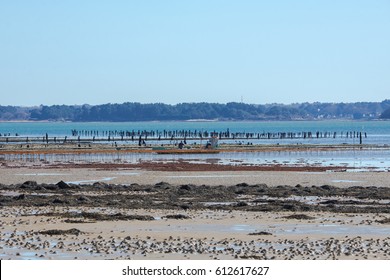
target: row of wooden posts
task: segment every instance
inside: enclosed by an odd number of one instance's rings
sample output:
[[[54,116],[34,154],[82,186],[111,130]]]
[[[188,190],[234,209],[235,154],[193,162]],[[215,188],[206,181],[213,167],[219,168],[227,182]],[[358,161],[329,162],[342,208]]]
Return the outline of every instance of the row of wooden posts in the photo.
[[[144,130],[120,131],[116,130],[112,131],[82,130],[71,130],[71,137],[66,136],[60,137],[57,136],[51,137],[46,133],[44,137],[0,137],[0,141],[4,143],[21,142],[40,142],[47,143],[52,142],[57,143],[71,141],[84,142],[107,141],[139,141],[139,143],[149,140],[177,140],[181,139],[185,141],[188,140],[198,140],[207,139],[211,137],[217,137],[220,139],[242,140],[259,139],[298,139],[343,138],[358,138],[361,145],[363,138],[367,138],[367,133],[355,131],[337,132],[322,132],[318,131],[314,132],[307,131],[299,132],[230,132],[228,128],[226,131],[216,132],[218,131],[180,130],[149,130],[151,131]]]
[[[119,130],[108,131],[86,130],[72,130],[72,136],[77,137],[77,136],[97,138],[117,137],[124,138],[139,137],[139,136],[157,139],[184,138],[206,138],[216,136],[221,139],[284,139],[289,138],[293,139],[300,138],[334,138],[338,137],[355,138],[359,138],[361,133],[366,138],[368,133],[355,131],[351,131],[336,133],[338,132],[322,132],[318,131],[314,132],[250,132],[230,132],[229,130],[217,132],[218,131],[180,130],[161,130],[163,131],[155,130],[137,130],[127,131]]]

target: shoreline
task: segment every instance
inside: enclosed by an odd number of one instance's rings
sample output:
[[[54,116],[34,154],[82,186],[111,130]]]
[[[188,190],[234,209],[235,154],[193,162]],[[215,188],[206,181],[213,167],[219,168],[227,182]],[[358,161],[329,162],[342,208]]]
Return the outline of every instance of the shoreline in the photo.
[[[247,165],[240,161],[233,161],[229,164],[221,164],[210,158],[203,158],[158,160],[140,157],[135,163],[115,162],[92,162],[68,158],[56,158],[54,151],[41,146],[37,156],[16,150],[1,160],[0,175],[0,259],[51,259],[55,260],[74,259],[108,259],[233,260],[238,259],[267,260],[271,259],[286,260],[325,259],[329,260],[390,259],[390,239],[389,235],[390,213],[390,173],[369,168],[363,172],[351,166],[321,166],[303,161],[301,166],[276,161],[266,164]],[[275,146],[257,147],[255,151],[240,147],[229,147],[229,151],[246,155],[257,152],[262,149],[266,152],[290,151],[291,147]],[[97,153],[119,153],[111,148],[111,152],[98,148]],[[135,149],[134,154],[136,158],[144,150]],[[310,151],[319,151],[322,147],[312,146]],[[48,158],[38,156],[45,150]],[[332,151],[339,147],[327,147]],[[84,149],[86,156],[90,153]]]

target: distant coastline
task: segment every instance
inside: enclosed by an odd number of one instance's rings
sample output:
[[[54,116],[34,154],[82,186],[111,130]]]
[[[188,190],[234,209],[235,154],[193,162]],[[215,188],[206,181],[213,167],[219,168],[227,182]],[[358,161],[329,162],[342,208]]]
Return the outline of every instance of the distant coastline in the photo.
[[[330,103],[322,103],[318,102],[312,103],[276,104],[249,104],[234,102],[224,104],[216,103],[181,103],[174,105],[159,103],[144,104],[127,102],[120,104],[84,105],[57,105],[33,107],[7,106],[0,106],[0,121],[15,122],[27,122],[31,121],[40,122],[50,121],[55,122],[125,122],[148,121],[177,121],[200,122],[231,121],[283,121],[352,120],[369,120],[390,119],[390,100],[385,100],[381,102]]]

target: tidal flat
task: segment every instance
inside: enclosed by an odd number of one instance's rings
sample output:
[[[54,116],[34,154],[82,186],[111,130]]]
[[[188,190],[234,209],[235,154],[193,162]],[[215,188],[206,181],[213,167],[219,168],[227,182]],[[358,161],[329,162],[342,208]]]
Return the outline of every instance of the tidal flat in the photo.
[[[163,181],[153,184],[113,184],[105,182],[96,182],[92,184],[74,184],[61,181],[55,184],[27,181],[20,184],[0,185],[1,222],[0,259],[282,259],[388,259],[390,252],[390,188],[374,186],[337,187],[330,185],[268,185],[264,183],[253,184],[243,183],[222,185],[212,184],[173,184]],[[216,184],[220,178],[202,178],[206,181],[214,180]]]

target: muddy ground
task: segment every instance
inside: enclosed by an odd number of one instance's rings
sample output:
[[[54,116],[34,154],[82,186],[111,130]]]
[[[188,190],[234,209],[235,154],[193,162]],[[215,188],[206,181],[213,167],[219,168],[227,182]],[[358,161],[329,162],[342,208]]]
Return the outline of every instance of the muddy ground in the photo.
[[[278,186],[268,186],[264,184],[249,185],[245,183],[230,186],[184,185],[173,185],[163,182],[153,185],[112,185],[100,182],[89,185],[80,185],[68,184],[62,181],[56,184],[38,184],[34,181],[28,181],[21,184],[11,185],[0,185],[0,207],[33,207],[60,206],[109,207],[118,209],[118,215],[106,219],[114,219],[125,218],[120,216],[120,209],[143,209],[196,210],[232,210],[263,212],[322,212],[345,213],[390,213],[390,188],[380,187],[363,187],[357,186],[345,188],[340,188],[328,185],[306,187],[301,185],[291,186],[282,185]],[[93,219],[103,219],[103,217],[93,217]],[[92,218],[80,216],[82,218]]]
[[[388,227],[390,223],[390,188],[357,186],[340,188],[328,185],[316,186],[268,186],[264,184],[208,185],[196,185],[190,184],[174,185],[170,183],[117,185],[99,182],[89,185],[68,184],[62,181],[55,184],[39,184],[33,180],[18,184],[0,186],[0,208],[3,217],[0,223],[0,259],[281,259],[388,259],[390,255],[390,244]]]

